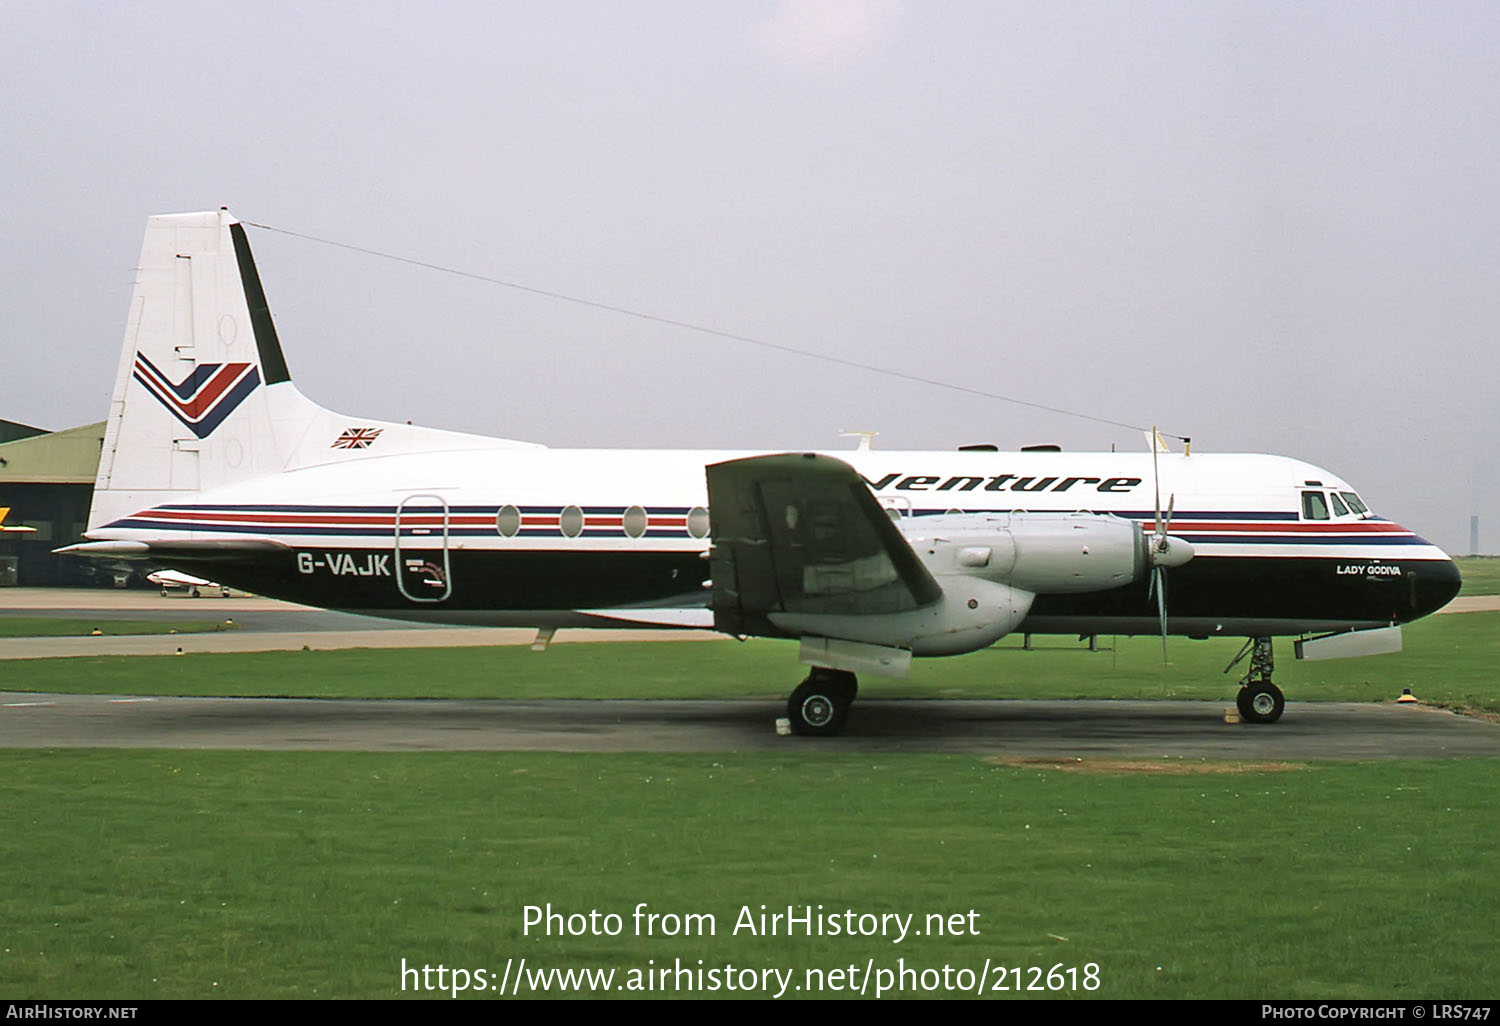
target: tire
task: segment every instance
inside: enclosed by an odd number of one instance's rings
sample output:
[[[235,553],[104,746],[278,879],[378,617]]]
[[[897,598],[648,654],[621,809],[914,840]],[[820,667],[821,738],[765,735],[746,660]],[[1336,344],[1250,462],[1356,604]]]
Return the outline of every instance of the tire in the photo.
[[[840,671],[824,671],[814,670],[793,692],[787,703],[788,717],[794,732],[806,736],[832,736],[838,733],[846,721],[857,690],[857,682],[853,674]]]
[[[1243,721],[1251,723],[1275,723],[1284,712],[1285,704],[1284,695],[1277,686],[1269,682],[1245,685],[1235,699]]]

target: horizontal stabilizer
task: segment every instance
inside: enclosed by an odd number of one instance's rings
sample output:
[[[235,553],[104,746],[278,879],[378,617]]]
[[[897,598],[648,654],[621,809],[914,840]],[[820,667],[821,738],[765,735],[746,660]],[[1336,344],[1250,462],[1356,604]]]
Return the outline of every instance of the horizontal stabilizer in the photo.
[[[78,556],[88,558],[160,560],[175,558],[188,559],[197,561],[239,557],[249,553],[268,553],[288,550],[286,545],[276,541],[254,537],[238,538],[231,536],[204,540],[177,540],[156,542],[128,541],[97,541],[80,543],[53,550],[57,554]]]

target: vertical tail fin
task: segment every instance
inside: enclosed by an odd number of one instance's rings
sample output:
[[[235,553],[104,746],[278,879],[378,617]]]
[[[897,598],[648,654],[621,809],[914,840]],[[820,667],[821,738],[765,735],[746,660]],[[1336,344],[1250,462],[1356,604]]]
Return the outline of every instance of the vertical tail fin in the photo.
[[[172,501],[199,491],[282,470],[301,435],[320,412],[293,387],[242,225],[225,210],[215,212],[154,216],[147,223],[89,520],[90,531],[140,509]]]
[[[143,509],[189,501],[195,494],[286,471],[402,453],[531,447],[529,443],[350,417],[321,408],[301,395],[292,383],[243,226],[225,210],[213,212],[154,216],[148,220],[89,518],[88,536]]]

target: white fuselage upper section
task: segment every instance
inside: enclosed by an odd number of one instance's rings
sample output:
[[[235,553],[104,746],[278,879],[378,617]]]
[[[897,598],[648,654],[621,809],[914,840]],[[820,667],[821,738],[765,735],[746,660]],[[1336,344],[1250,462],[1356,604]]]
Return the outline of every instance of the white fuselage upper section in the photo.
[[[243,481],[144,509],[93,529],[91,538],[130,540],[214,538],[242,535],[300,545],[378,547],[387,543],[402,509],[445,510],[448,545],[452,549],[577,550],[642,549],[683,551],[707,548],[705,466],[756,453],[682,450],[562,450],[506,446],[384,455],[372,450],[336,462]],[[1344,500],[1325,497],[1352,494],[1349,484],[1324,470],[1290,458],[1250,454],[1158,454],[1114,453],[857,451],[830,454],[853,465],[893,514],[919,516],[952,512],[1083,511],[1115,514],[1151,524],[1158,507],[1174,506],[1170,533],[1191,542],[1198,556],[1446,559],[1447,555],[1393,522],[1351,511]],[[1310,511],[1306,493],[1325,495]]]

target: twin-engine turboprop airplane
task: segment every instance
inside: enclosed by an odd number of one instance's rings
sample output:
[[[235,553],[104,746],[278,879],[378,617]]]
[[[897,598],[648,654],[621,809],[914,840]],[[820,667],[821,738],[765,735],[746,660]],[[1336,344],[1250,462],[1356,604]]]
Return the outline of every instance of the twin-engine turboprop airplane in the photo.
[[[1266,455],[1065,453],[1048,451],[858,452],[843,455],[567,450],[335,414],[310,402],[293,386],[241,223],[221,211],[153,217],[148,223],[85,541],[60,551],[109,559],[138,558],[180,567],[239,589],[313,605],[385,617],[472,625],[701,627],[735,634],[797,639],[811,672],[787,702],[793,728],[812,735],[838,731],[854,699],[857,673],[904,674],[912,657],[974,652],[1009,633],[1233,635],[1247,637],[1252,661],[1238,695],[1245,720],[1270,723],[1281,716],[1285,699],[1272,680],[1272,636],[1300,636],[1304,655],[1373,651],[1399,644],[1399,625],[1442,607],[1460,587],[1458,570],[1442,551],[1397,524],[1373,515],[1346,481],[1307,463]]]

